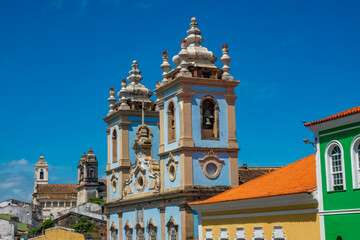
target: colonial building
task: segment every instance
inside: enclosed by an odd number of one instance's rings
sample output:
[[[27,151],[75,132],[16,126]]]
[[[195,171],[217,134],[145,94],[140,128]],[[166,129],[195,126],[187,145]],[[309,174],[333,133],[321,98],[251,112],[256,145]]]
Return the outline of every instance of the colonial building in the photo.
[[[215,55],[201,44],[203,40],[196,19],[192,18],[188,35],[181,43],[181,51],[172,59],[176,66],[172,70],[168,60],[167,50],[163,52],[162,81],[155,88],[156,103],[149,98],[154,93],[141,83],[142,77],[136,61],[133,62],[129,77],[123,80],[118,94],[119,100],[116,99],[114,87],[110,89],[110,111],[104,120],[107,124],[108,160],[106,171],[108,184],[107,208],[109,212],[108,219],[108,235],[113,239],[187,239],[198,238],[198,214],[189,207],[188,202],[207,198],[238,185],[238,145],[235,132],[235,97],[234,89],[239,83],[230,74],[228,50],[227,45],[223,45],[221,61],[224,66],[220,69],[214,64],[217,59]]]
[[[360,106],[358,106],[323,119],[307,123],[304,125],[314,133],[316,151],[317,175],[317,182],[319,190],[319,201],[321,234],[321,239],[332,239],[336,240],[349,239],[357,239],[360,234],[360,229],[356,227],[356,223],[360,222],[360,122]]]
[[[94,197],[106,199],[106,180],[98,180],[98,164],[97,159],[92,149],[91,148],[87,154],[84,153],[81,158],[78,165],[78,184],[48,184],[48,165],[43,156],[41,156],[35,167],[35,177],[33,197],[33,203],[42,207],[42,213],[45,218],[51,217],[49,218],[55,217],[61,212],[81,204],[86,203],[89,199]]]
[[[310,240],[316,240],[320,239],[320,231],[316,185],[315,155],[312,155],[260,177],[227,191],[205,200],[190,203],[191,207],[197,211],[199,216],[199,239],[212,240],[228,240],[232,239],[241,240],[251,239],[256,240],[284,240],[288,239],[297,240],[309,239]]]

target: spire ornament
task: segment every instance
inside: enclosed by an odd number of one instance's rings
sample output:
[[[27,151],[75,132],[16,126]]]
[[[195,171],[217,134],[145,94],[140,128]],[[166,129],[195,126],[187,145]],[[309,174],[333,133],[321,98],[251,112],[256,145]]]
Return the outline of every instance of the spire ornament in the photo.
[[[123,110],[127,110],[131,108],[130,107],[127,103],[127,101],[126,94],[127,96],[126,88],[127,84],[126,83],[126,79],[122,79],[122,85],[121,83],[122,88],[119,93],[119,97],[120,95],[122,96],[120,100],[119,99],[120,105],[119,109]]]
[[[115,93],[115,89],[114,88],[110,88],[110,98],[109,96],[108,100],[110,103],[109,107],[110,109],[107,116],[111,115],[114,111],[115,113],[115,103],[117,99],[114,97]]]
[[[167,78],[167,74],[169,71],[171,67],[171,66],[168,61],[168,58],[167,51],[163,51],[163,55],[162,60],[163,58],[163,62],[160,66],[163,71],[162,78],[163,76],[162,84],[166,84],[168,82]]]
[[[217,68],[214,64],[217,59],[215,55],[205,47],[200,45],[204,40],[202,36],[199,34],[203,33],[199,30],[197,21],[195,17],[191,18],[190,28],[187,32],[188,36],[185,38],[187,44],[186,49],[188,53],[186,59],[187,63],[192,66],[196,67]],[[182,63],[181,52],[179,54],[174,56],[172,60],[178,67]]]
[[[188,77],[192,77],[192,75],[190,71],[188,69],[189,63],[187,62],[187,58],[189,54],[189,53],[187,50],[187,44],[186,39],[183,39],[181,42],[181,46],[182,50],[179,52],[178,56],[179,56],[181,61],[180,66],[181,69],[179,74],[177,75],[179,76]]]
[[[223,70],[222,79],[229,80],[234,80],[233,75],[232,77],[229,73],[230,70],[229,63],[231,60],[231,59],[228,54],[228,45],[226,44],[224,44],[222,45],[223,49],[222,48],[223,55],[220,60],[223,63],[222,72]]]

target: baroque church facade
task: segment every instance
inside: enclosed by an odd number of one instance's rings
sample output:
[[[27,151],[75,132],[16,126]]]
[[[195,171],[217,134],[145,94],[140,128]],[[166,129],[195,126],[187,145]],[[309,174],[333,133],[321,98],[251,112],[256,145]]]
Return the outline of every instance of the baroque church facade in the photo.
[[[40,205],[42,208],[42,214],[44,218],[53,218],[59,215],[63,211],[87,202],[91,198],[100,198],[106,200],[106,180],[98,179],[98,161],[91,147],[87,154],[85,152],[81,158],[78,165],[78,184],[48,184],[49,176],[49,167],[43,156],[41,156],[35,166],[35,175],[33,197],[33,204]]]
[[[201,44],[203,40],[196,18],[192,18],[186,39],[181,40],[181,51],[172,59],[176,66],[172,70],[168,58],[167,51],[163,51],[162,81],[157,83],[155,93],[157,99],[154,103],[150,98],[154,93],[141,83],[142,77],[136,61],[133,62],[129,77],[123,80],[118,94],[119,100],[115,96],[115,88],[110,88],[110,110],[104,120],[107,124],[108,160],[106,168],[107,180],[107,201],[108,221],[107,228],[109,239],[152,239],[161,239],[170,240],[198,238],[198,215],[187,203],[205,199],[238,185],[238,143],[236,138],[235,113],[235,95],[234,88],[239,84],[230,73],[228,49],[227,45],[223,45],[221,61],[224,66],[220,69],[214,64],[217,59],[215,55]]]

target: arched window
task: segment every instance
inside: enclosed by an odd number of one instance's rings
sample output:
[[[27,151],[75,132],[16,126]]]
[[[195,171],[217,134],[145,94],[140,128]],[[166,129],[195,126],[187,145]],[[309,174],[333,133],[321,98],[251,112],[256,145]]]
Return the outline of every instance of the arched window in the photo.
[[[201,133],[202,139],[215,140],[219,139],[219,109],[217,101],[212,97],[211,96],[207,96],[202,99],[200,104],[201,114]]]
[[[112,162],[117,162],[117,133],[116,129],[113,130],[112,139],[112,155],[113,159]]]
[[[40,179],[44,179],[44,173],[42,169],[41,168],[40,175]]]
[[[137,231],[137,240],[145,240],[144,229],[143,228],[139,228]]]
[[[173,217],[171,215],[170,219],[166,225],[166,226],[168,229],[168,235],[169,233],[168,238],[170,240],[177,240],[178,238],[178,226],[175,221]]]
[[[149,222],[147,226],[147,227],[149,234],[149,240],[157,240],[157,227],[154,222],[152,218],[150,218]]]
[[[356,137],[355,137],[352,143],[351,148],[352,169],[353,177],[353,188],[355,189],[359,189],[360,187],[360,135]]]
[[[345,182],[344,174],[344,170],[343,153],[340,145],[341,144],[336,141],[332,141],[334,142],[330,142],[327,148],[326,153],[327,163],[327,167],[326,172],[327,170],[328,187],[328,191],[337,191],[344,190]]]
[[[118,240],[118,233],[117,229],[111,228],[111,240]]]
[[[177,240],[178,238],[178,234],[176,229],[174,228],[176,227],[172,227],[171,229],[170,227],[169,234],[169,239],[172,240]]]
[[[132,238],[132,229],[127,229],[125,232],[125,234],[126,240],[132,240],[133,236]]]
[[[167,120],[168,138],[168,143],[174,142],[176,139],[176,127],[175,110],[175,106],[174,101],[171,100],[168,105],[167,112]]]
[[[94,169],[91,168],[89,171],[89,174],[90,178],[94,178],[95,176]]]
[[[149,239],[152,240],[156,240],[157,238],[157,234],[156,229],[152,228],[153,229],[150,229],[149,235]]]
[[[332,174],[332,175],[334,190],[343,190],[343,181],[342,170],[341,155],[341,151],[339,146],[335,146],[332,150],[331,154]]]
[[[125,239],[128,240],[133,240],[133,229],[129,221],[130,220],[127,220],[125,226],[124,225],[125,235]]]

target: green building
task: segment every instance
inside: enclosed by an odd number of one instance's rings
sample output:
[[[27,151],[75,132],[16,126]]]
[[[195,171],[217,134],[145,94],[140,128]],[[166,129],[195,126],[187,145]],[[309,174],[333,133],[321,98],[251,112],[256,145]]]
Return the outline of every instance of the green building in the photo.
[[[321,239],[332,240],[347,240],[360,239],[360,229],[359,225],[360,221],[360,106],[348,110],[317,121],[306,123],[305,126],[314,133],[316,148],[316,165],[319,205],[319,210],[321,233]]]

